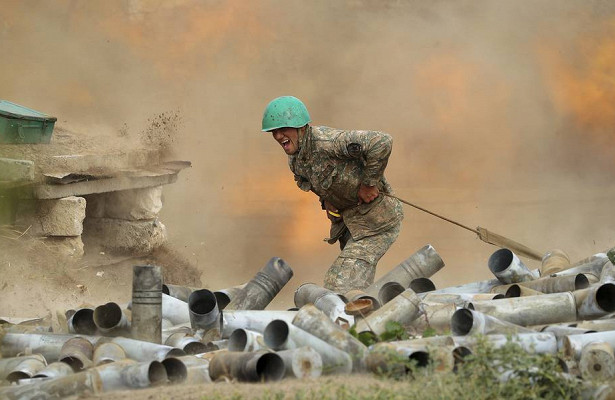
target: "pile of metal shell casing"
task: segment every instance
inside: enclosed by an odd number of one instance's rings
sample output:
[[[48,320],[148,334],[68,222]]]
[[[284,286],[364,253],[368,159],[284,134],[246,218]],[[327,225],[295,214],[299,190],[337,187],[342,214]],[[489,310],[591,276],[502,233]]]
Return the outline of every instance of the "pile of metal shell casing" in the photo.
[[[444,262],[432,246],[427,244],[367,288],[346,293],[335,293],[312,283],[301,284],[295,291],[295,307],[287,310],[264,310],[292,277],[293,271],[281,258],[273,258],[245,284],[218,291],[163,284],[161,267],[148,265],[133,267],[132,302],[122,305],[112,302],[93,307],[83,307],[67,311],[63,330],[52,331],[50,323],[6,318],[0,332],[0,399],[54,399],[86,392],[93,393],[187,383],[211,383],[221,380],[265,382],[289,378],[315,378],[321,375],[403,370],[404,366],[390,363],[385,355],[392,353],[415,362],[418,367],[432,365],[435,371],[450,372],[473,350],[482,336],[497,348],[512,340],[527,352],[561,354],[563,370],[574,379],[609,381],[615,376],[615,268],[604,252],[571,265],[564,252],[557,250],[546,254],[539,268],[531,270],[509,249],[495,251],[486,264],[496,278],[437,290],[429,278],[444,267]],[[399,323],[413,339],[378,343],[367,347],[350,332],[378,339],[387,331],[390,322]],[[428,328],[437,335],[423,338],[422,334]]]

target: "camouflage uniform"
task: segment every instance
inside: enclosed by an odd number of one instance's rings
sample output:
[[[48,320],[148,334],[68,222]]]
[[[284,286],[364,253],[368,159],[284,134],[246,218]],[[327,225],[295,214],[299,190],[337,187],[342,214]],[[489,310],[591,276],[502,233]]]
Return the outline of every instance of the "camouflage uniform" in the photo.
[[[289,166],[294,175],[298,186],[305,191],[312,191],[318,195],[322,205],[326,200],[339,210],[342,217],[331,224],[331,238],[327,239],[331,244],[339,240],[342,251],[325,275],[325,287],[340,293],[344,293],[351,289],[362,289],[373,283],[376,265],[379,260],[393,243],[399,234],[403,213],[400,202],[381,193],[393,193],[383,174],[392,148],[392,137],[385,133],[374,131],[345,131],[322,126],[307,126],[306,131],[300,141],[299,151],[289,157]],[[370,186],[377,186],[381,194],[371,202],[358,205],[358,190],[361,183]]]

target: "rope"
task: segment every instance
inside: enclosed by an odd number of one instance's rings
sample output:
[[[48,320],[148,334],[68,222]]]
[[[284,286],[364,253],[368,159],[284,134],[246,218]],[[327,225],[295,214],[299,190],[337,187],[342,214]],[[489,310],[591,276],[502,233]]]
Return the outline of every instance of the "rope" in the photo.
[[[440,215],[430,211],[426,209],[415,204],[409,202],[391,194],[383,193],[385,195],[398,200],[403,203],[413,207],[434,216],[453,224],[465,229],[476,234],[480,236],[480,234],[478,230],[469,227],[453,220]]]

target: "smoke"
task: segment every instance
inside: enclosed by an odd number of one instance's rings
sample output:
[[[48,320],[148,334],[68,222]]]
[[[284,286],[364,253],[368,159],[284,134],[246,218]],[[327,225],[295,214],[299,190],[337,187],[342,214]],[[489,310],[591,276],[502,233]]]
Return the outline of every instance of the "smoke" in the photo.
[[[277,1],[133,0],[98,2],[79,0],[47,1],[6,1],[0,14],[0,51],[6,61],[0,79],[1,97],[57,116],[60,121],[84,126],[141,129],[150,115],[180,108],[185,127],[176,141],[175,157],[192,160],[193,169],[181,173],[179,182],[166,188],[163,216],[174,245],[203,270],[202,281],[210,287],[232,286],[250,278],[273,255],[288,260],[296,276],[285,293],[286,298],[300,282],[319,282],[338,250],[320,241],[328,235],[327,221],[314,196],[296,189],[282,151],[259,127],[264,106],[275,96],[291,94],[304,100],[315,123],[345,129],[383,130],[394,136],[394,150],[386,173],[398,195],[470,226],[480,225],[544,252],[558,246],[577,259],[612,246],[615,236],[608,225],[610,188],[615,158],[610,148],[615,124],[615,5],[606,1],[433,1]],[[378,276],[429,242],[440,252],[448,267],[435,278],[438,285],[488,278],[486,260],[495,249],[457,227],[408,208],[400,239],[381,261]]]

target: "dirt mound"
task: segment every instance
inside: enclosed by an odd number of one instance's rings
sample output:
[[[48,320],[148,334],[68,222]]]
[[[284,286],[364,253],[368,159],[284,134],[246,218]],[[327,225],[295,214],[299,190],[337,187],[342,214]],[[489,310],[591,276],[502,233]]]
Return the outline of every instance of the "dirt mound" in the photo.
[[[111,301],[122,303],[130,301],[132,286],[132,266],[140,264],[155,264],[163,267],[165,281],[170,283],[196,287],[201,287],[200,274],[196,267],[168,246],[163,246],[146,257],[121,257],[95,251],[87,251],[83,258],[76,259],[59,252],[55,243],[46,239],[33,237],[4,226],[0,231],[0,251],[4,255],[0,264],[0,288],[3,300],[0,304],[0,316],[11,317],[41,317],[84,304],[99,305]]]

